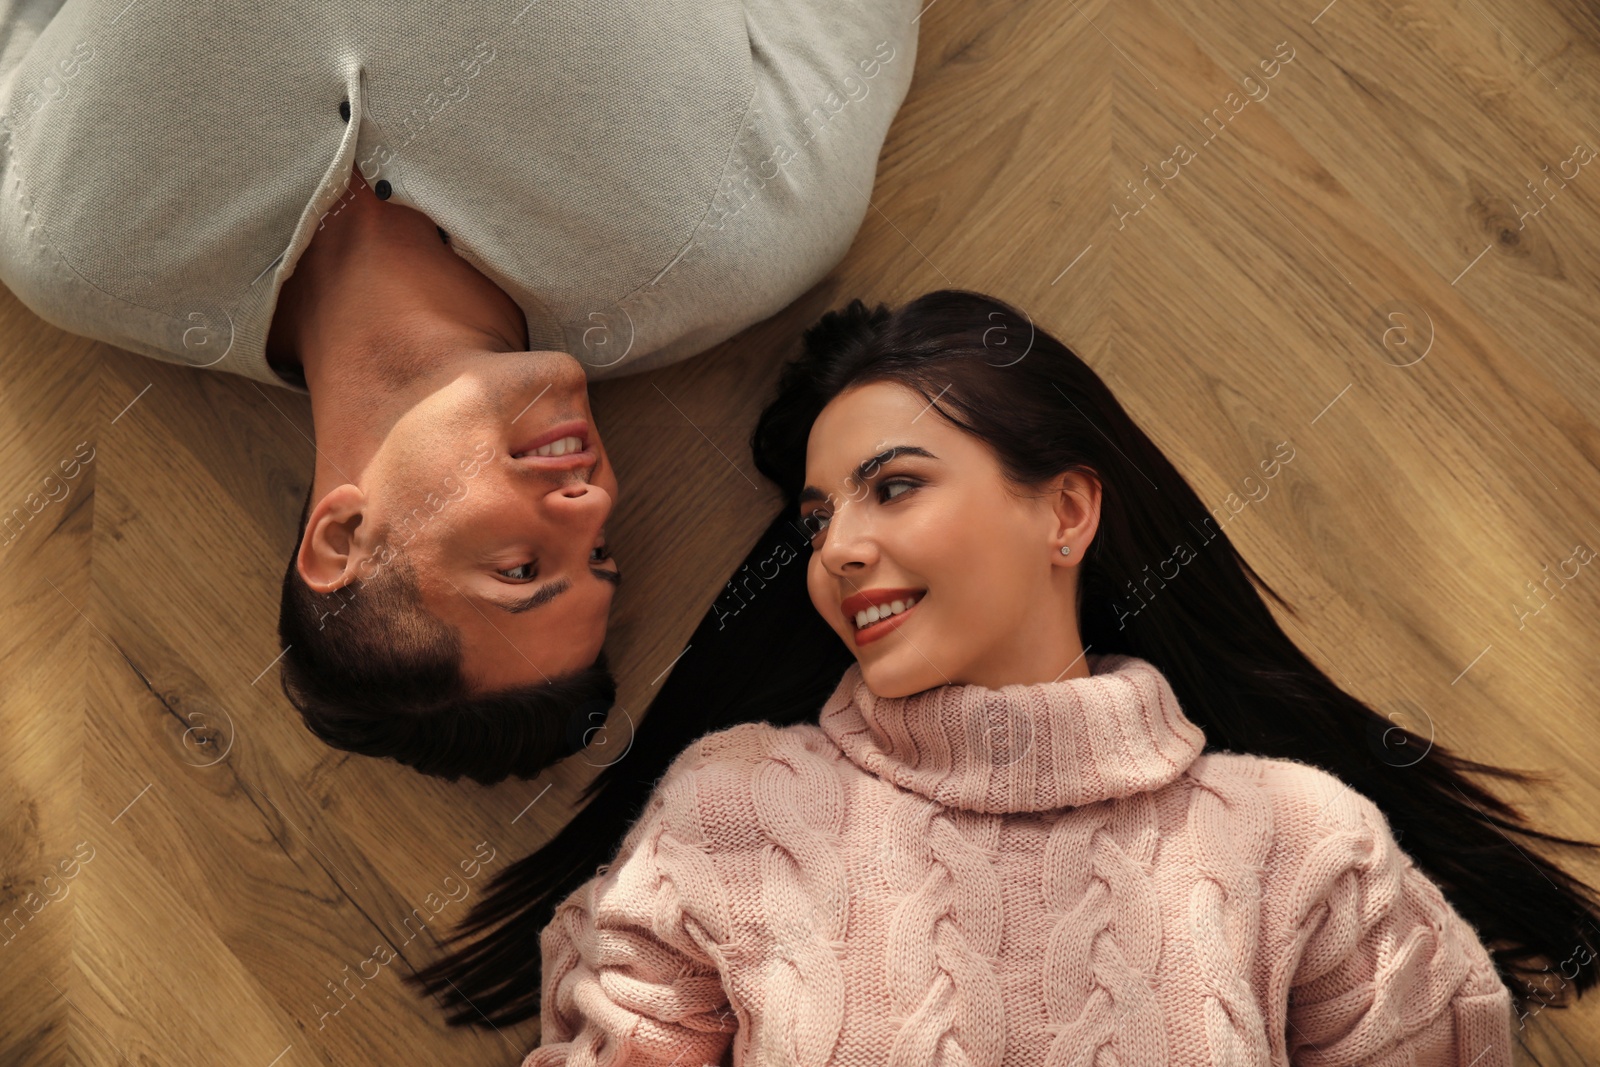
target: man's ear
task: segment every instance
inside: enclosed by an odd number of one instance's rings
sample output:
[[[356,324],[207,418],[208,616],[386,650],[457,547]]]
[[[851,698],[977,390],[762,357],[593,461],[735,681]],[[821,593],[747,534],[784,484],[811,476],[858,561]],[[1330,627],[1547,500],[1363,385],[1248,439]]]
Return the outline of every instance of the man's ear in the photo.
[[[298,572],[310,588],[321,593],[329,593],[351,582],[369,547],[363,543],[373,524],[361,529],[367,504],[366,496],[359,486],[347,483],[337,486],[316,502],[309,516],[297,559]]]

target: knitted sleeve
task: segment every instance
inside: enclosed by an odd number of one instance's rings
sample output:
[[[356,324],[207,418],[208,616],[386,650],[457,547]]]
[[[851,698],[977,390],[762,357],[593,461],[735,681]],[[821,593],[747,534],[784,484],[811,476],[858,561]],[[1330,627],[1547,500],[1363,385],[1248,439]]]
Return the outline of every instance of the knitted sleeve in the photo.
[[[698,1067],[722,1063],[738,1026],[718,970],[715,939],[683,906],[679,883],[688,880],[704,886],[711,877],[704,852],[675,833],[673,817],[693,808],[693,774],[685,774],[687,751],[665,776],[613,862],[561,903],[540,938],[543,961],[540,1047],[528,1055],[522,1067],[630,1067],[648,1065]]]
[[[1476,933],[1397,844],[1379,807],[1348,787],[1325,806],[1332,830],[1318,839],[1295,885],[1297,923],[1287,1017],[1290,1060],[1297,1067],[1508,1067],[1511,1063],[1511,998]]]

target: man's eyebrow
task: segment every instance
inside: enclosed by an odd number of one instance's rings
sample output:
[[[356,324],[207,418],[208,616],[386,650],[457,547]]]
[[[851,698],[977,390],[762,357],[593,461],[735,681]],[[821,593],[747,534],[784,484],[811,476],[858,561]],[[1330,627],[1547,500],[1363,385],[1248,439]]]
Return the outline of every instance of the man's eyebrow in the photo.
[[[866,480],[870,468],[886,463],[898,456],[910,456],[937,459],[935,455],[920,446],[902,445],[891,447],[861,462],[852,474],[856,481]],[[828,495],[825,491],[813,486],[806,486],[799,494],[798,503],[827,500]]]
[[[500,610],[510,613],[521,613],[542,606],[568,590],[571,586],[571,582],[564,578],[543,584],[530,595],[522,598],[508,599],[493,597],[485,597]],[[621,581],[620,571],[598,568],[590,568],[591,574],[620,588]]]

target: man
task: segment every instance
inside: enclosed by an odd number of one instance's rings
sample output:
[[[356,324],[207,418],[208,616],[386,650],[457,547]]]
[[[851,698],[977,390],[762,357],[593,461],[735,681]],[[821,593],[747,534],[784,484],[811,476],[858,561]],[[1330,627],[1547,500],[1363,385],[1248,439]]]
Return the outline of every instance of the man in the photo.
[[[603,535],[619,487],[587,403],[586,382],[657,367],[701,352],[783,307],[822,277],[847,250],[866,210],[880,145],[913,73],[918,4],[901,0],[602,5],[561,0],[454,5],[444,21],[435,5],[273,3],[255,7],[188,0],[89,0],[73,5],[25,4],[0,11],[0,281],[52,324],[150,357],[233,373],[309,394],[316,436],[315,470],[279,605],[284,692],[327,743],[449,777],[530,776],[583,743],[616,693],[602,649],[607,611],[621,576]]]
[[[621,573],[607,555],[602,526],[618,495],[618,483],[589,409],[584,366],[564,352],[530,352],[523,313],[506,294],[448,246],[438,227],[418,210],[380,201],[358,173],[349,199],[324,223],[281,292],[268,343],[269,359],[304,376],[316,428],[315,466],[297,547],[286,571],[280,607],[284,689],[317,735],[337,747],[398,758],[429,773],[527,774],[580,745],[587,731],[603,723],[616,689],[601,653],[608,608]]]

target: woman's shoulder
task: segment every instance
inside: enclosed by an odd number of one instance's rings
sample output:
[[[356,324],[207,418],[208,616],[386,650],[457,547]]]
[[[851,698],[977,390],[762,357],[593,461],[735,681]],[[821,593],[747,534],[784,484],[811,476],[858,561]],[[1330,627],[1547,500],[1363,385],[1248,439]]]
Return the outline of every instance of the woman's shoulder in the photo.
[[[667,775],[713,771],[747,774],[765,763],[815,757],[831,761],[843,756],[820,727],[809,722],[781,726],[763,721],[741,723],[706,734],[691,743],[669,768]]]
[[[664,824],[675,836],[707,854],[734,856],[765,845],[770,826],[784,821],[783,810],[804,822],[816,818],[816,809],[838,794],[837,764],[844,757],[817,725],[809,724],[779,725],[752,721],[709,733],[692,742],[673,762],[657,784],[644,816]]]
[[[1337,775],[1315,764],[1289,758],[1271,757],[1225,751],[1205,753],[1193,762],[1188,775],[1203,787],[1214,789],[1244,789],[1256,792],[1272,806],[1275,827],[1329,833],[1345,831],[1388,830],[1387,818],[1373,801]]]
[[[1266,830],[1258,849],[1269,896],[1279,900],[1278,932],[1288,937],[1307,919],[1316,903],[1355,884],[1372,900],[1392,899],[1411,875],[1413,865],[1379,805],[1348,782],[1321,766],[1295,759],[1220,752],[1202,755],[1190,770],[1198,788],[1220,794],[1228,821],[1246,819]],[[1437,889],[1430,886],[1422,890],[1432,904],[1442,907]],[[1209,818],[1196,825],[1219,829]]]

